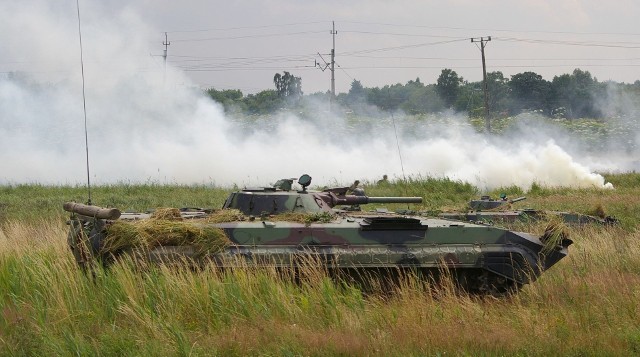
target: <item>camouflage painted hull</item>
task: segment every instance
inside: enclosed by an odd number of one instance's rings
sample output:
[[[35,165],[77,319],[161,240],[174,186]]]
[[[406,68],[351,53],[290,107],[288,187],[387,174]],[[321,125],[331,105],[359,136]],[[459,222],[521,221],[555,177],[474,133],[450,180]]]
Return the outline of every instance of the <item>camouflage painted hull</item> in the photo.
[[[503,292],[534,281],[543,272],[567,255],[568,239],[551,244],[527,233],[514,232],[501,228],[449,220],[384,214],[343,213],[330,222],[309,224],[281,221],[262,220],[216,223],[195,223],[221,228],[232,244],[220,252],[203,254],[190,246],[160,246],[145,252],[145,258],[152,262],[168,263],[189,261],[197,265],[214,264],[223,267],[237,266],[291,268],[303,265],[309,261],[320,262],[330,270],[359,271],[389,269],[410,269],[430,271],[447,270],[460,279],[459,284],[470,291],[487,292]],[[72,216],[69,242],[78,263],[82,265],[94,258],[102,259],[101,248],[105,238],[105,227],[114,221],[76,215]]]

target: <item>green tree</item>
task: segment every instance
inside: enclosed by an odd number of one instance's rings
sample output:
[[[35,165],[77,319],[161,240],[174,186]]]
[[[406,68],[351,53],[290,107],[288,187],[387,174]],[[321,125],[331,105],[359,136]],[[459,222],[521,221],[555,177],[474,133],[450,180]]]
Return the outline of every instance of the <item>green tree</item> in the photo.
[[[276,73],[273,79],[276,89],[277,95],[282,98],[297,100],[303,95],[301,83],[301,78],[293,75],[286,71],[285,70],[283,75]]]
[[[347,101],[350,103],[361,103],[365,101],[366,99],[366,91],[364,87],[362,85],[360,81],[354,79],[351,84],[350,90],[347,94]]]
[[[464,82],[462,86],[460,87],[458,97],[453,107],[456,111],[463,112],[467,112],[470,117],[484,117],[484,99],[482,82],[474,82],[470,83]]]
[[[455,102],[457,101],[460,90],[460,86],[463,80],[456,72],[450,69],[444,68],[441,73],[437,80],[436,89],[437,93],[443,101],[448,107],[452,107]]]
[[[217,90],[214,88],[210,88],[205,91],[207,95],[211,97],[213,100],[222,104],[227,104],[240,101],[243,97],[243,93],[239,90],[234,90],[230,89],[226,90]]]
[[[246,105],[247,111],[251,114],[263,114],[275,112],[277,110],[282,106],[283,100],[280,98],[275,90],[265,90],[254,94],[250,94],[245,98],[244,102]]]
[[[549,113],[548,102],[551,85],[548,81],[544,80],[541,75],[533,72],[524,72],[511,76],[509,83],[509,87],[511,91],[511,109],[515,112],[520,112],[525,109],[532,110],[543,110]]]
[[[437,93],[434,85],[425,86],[421,85],[413,88],[409,93],[407,100],[399,107],[408,114],[420,114],[436,112],[440,111],[444,108],[444,104]]]
[[[565,115],[569,118],[592,117],[601,117],[601,112],[594,104],[593,98],[600,93],[600,86],[596,79],[592,78],[590,73],[576,68],[571,75],[567,74],[554,77],[551,83],[552,101],[554,108],[564,108]]]
[[[503,73],[499,71],[487,73],[487,85],[489,97],[489,105],[491,116],[500,116],[508,110],[509,92],[508,79],[504,77]]]
[[[245,105],[243,101],[244,97],[242,92],[236,89],[218,90],[214,88],[210,88],[205,91],[207,95],[215,101],[223,105],[225,112],[236,111],[241,112],[245,110]]]

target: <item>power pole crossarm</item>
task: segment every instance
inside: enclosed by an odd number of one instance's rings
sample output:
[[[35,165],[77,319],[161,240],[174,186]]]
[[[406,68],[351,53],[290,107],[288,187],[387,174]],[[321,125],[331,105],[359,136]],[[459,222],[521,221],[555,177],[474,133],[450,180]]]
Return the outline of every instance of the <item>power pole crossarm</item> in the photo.
[[[491,36],[486,36],[488,37],[471,38],[471,42],[480,42],[480,47],[482,60],[483,74],[483,81],[484,101],[485,115],[486,127],[487,133],[491,131],[490,115],[489,110],[489,104],[488,89],[486,69],[485,53],[484,51],[486,43],[487,42],[491,41]]]

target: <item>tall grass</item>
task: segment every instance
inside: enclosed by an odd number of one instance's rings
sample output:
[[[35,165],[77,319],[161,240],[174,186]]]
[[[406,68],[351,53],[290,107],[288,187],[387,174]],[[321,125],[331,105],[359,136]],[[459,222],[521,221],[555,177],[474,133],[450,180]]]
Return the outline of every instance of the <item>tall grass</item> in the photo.
[[[297,284],[273,270],[240,269],[223,271],[211,266],[199,271],[176,267],[142,267],[131,261],[120,261],[108,271],[97,268],[93,275],[80,272],[68,251],[65,242],[66,227],[58,221],[38,225],[10,222],[0,230],[0,348],[4,353],[38,355],[119,355],[123,354],[158,355],[239,355],[256,354],[279,355],[421,355],[425,354],[572,355],[631,355],[640,352],[640,235],[617,228],[573,229],[574,245],[570,256],[516,295],[502,299],[473,297],[454,292],[447,284],[434,287],[409,274],[400,280],[393,293],[364,295],[356,288],[328,278],[322,269],[309,268],[302,283]]]
[[[305,272],[301,282],[273,270],[239,269],[223,270],[210,266],[197,270],[184,267],[144,266],[137,262],[122,260],[107,270],[97,267],[92,274],[85,274],[78,269],[66,245],[66,226],[61,215],[32,216],[30,211],[23,217],[7,216],[0,225],[0,353],[15,355],[182,355],[372,355],[395,356],[418,355],[635,355],[640,353],[640,236],[634,222],[621,227],[568,228],[575,243],[570,247],[570,255],[516,295],[498,299],[473,297],[457,292],[447,282],[433,286],[411,274],[404,275],[390,291],[366,293],[351,285],[329,278],[323,269],[311,266]],[[614,191],[568,190],[530,197],[532,204],[558,205],[559,197],[580,197],[576,206],[603,203],[605,210],[620,210],[624,222],[632,222],[638,217],[622,209],[624,202],[636,202],[637,189],[631,183]],[[385,192],[398,196],[404,188],[392,182],[388,187],[372,186],[368,193]],[[543,224],[521,225],[516,227],[541,234]],[[452,204],[463,204],[466,195],[476,194],[464,190]],[[47,192],[57,188],[41,188],[40,197],[48,202]],[[158,195],[168,201],[172,198],[160,188]],[[156,206],[181,205],[164,201]],[[610,197],[622,200],[619,208]],[[4,193],[0,200],[10,202]]]

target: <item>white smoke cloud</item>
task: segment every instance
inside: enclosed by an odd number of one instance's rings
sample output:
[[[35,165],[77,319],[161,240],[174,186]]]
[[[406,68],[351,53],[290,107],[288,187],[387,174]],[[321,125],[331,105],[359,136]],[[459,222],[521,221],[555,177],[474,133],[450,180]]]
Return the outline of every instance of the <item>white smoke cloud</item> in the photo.
[[[89,149],[92,183],[136,182],[264,185],[283,177],[294,177],[306,172],[314,176],[314,184],[345,184],[355,179],[374,180],[385,174],[399,178],[405,175],[428,175],[466,181],[484,188],[516,185],[527,189],[533,183],[553,186],[608,187],[603,178],[577,159],[557,140],[544,133],[514,138],[487,137],[477,133],[460,118],[444,116],[421,121],[402,116],[369,120],[347,120],[319,110],[313,119],[284,114],[268,118],[228,118],[220,107],[191,86],[184,75],[169,67],[165,73],[162,64],[144,49],[150,31],[137,15],[125,11],[100,17],[102,9],[89,8],[84,10],[89,20],[84,39]],[[24,74],[0,74],[0,183],[82,184],[86,179],[84,122],[75,7],[55,11],[45,2],[36,2],[37,8],[4,4],[0,6],[0,39],[22,32],[24,41],[12,41],[12,58],[47,58],[43,61],[28,61]],[[396,143],[394,123],[401,139]],[[403,159],[404,174],[400,164],[400,153]],[[52,42],[66,44],[52,47]]]

